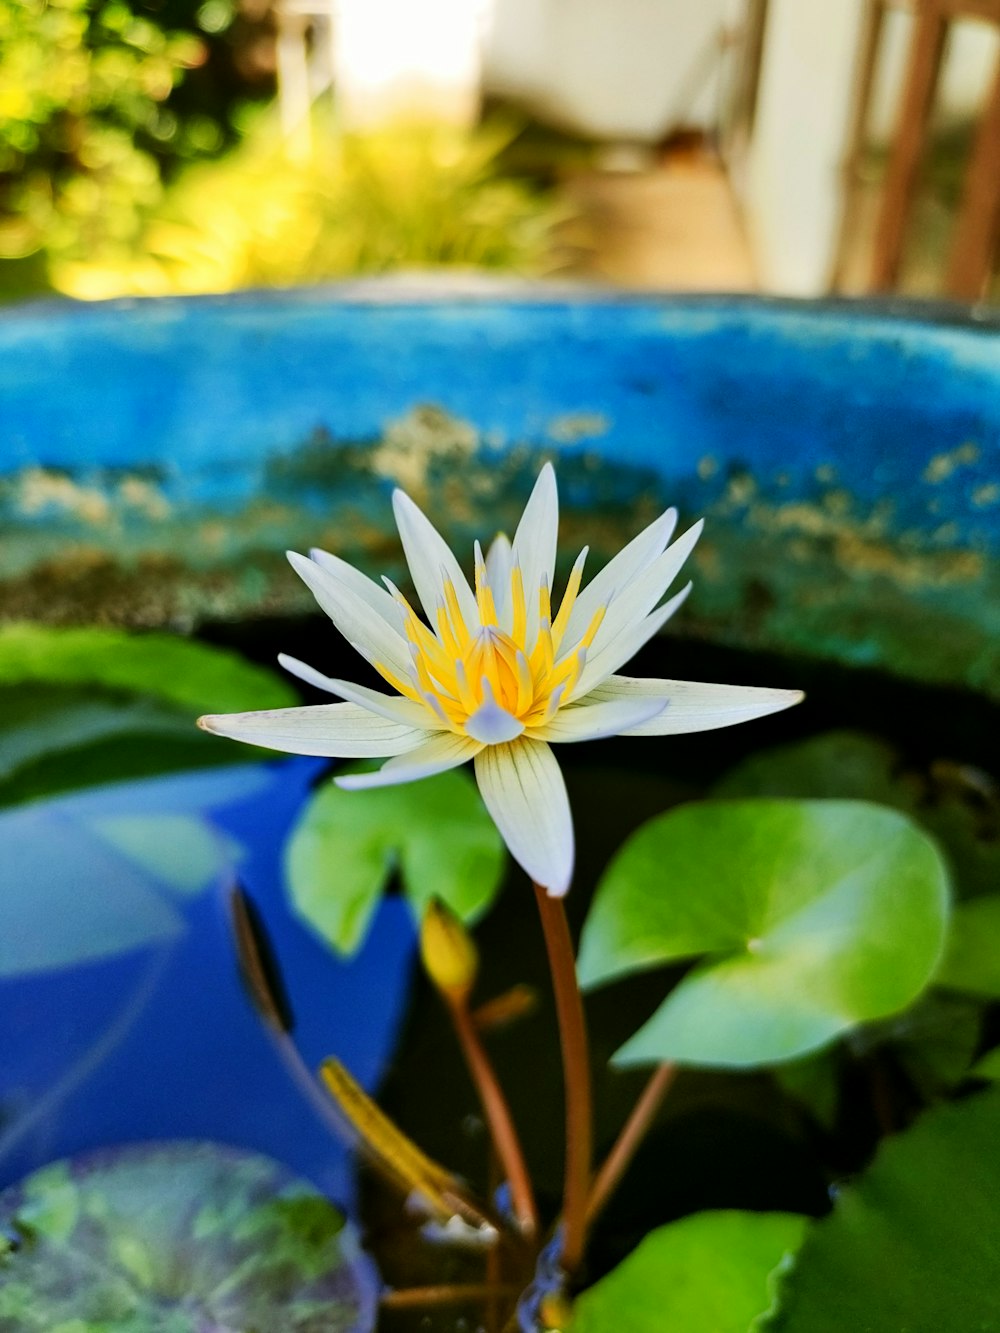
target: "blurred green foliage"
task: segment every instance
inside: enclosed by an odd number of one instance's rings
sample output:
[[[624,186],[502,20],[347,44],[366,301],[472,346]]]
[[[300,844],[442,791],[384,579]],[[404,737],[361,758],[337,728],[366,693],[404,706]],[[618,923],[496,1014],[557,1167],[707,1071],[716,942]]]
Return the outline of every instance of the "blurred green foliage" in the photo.
[[[161,205],[167,184],[184,164],[218,154],[237,140],[240,117],[252,98],[271,95],[274,83],[267,72],[252,68],[254,44],[260,27],[240,16],[231,0],[0,0],[0,293],[10,299],[50,287],[53,264],[105,259],[137,243],[147,215]]]
[[[120,0],[1,0],[0,5],[0,47],[3,51],[3,78],[0,87],[0,256],[22,258],[42,248],[51,255],[80,258],[109,244],[127,242],[139,232],[143,211],[159,202],[162,190],[160,166],[151,149],[155,142],[199,132],[197,122],[181,127],[165,104],[185,70],[203,61],[206,49],[193,33],[167,32]]]
[[[296,153],[283,139],[270,115],[261,115],[240,146],[220,161],[191,168],[177,182],[135,243],[120,246],[117,257],[102,263],[62,262],[53,268],[55,286],[84,300],[113,296],[226,291],[251,286],[281,286],[402,268],[463,267],[538,273],[550,267],[554,229],[562,214],[550,190],[506,175],[503,155],[517,131],[503,122],[488,123],[471,133],[448,126],[397,125],[365,134],[338,135],[332,127],[316,124],[312,150]]]

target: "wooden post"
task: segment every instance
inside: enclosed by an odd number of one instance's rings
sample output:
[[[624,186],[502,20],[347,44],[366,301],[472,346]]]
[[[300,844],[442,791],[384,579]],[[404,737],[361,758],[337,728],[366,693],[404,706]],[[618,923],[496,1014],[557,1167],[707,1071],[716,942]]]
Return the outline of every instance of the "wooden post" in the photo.
[[[860,182],[860,166],[865,144],[865,134],[887,7],[886,0],[865,0],[859,47],[858,66],[842,173],[843,202],[830,288],[834,293],[843,290],[849,248],[857,226]]]
[[[953,237],[945,284],[947,294],[963,300],[976,301],[982,296],[990,275],[993,256],[1000,236],[1000,61],[989,100],[980,121],[964,186],[962,204]]]
[[[908,79],[903,98],[898,130],[887,170],[876,236],[870,286],[873,291],[888,291],[894,287],[898,277],[906,225],[924,146],[928,121],[942,56],[947,21],[939,0],[921,0],[917,12],[916,28],[911,46]]]

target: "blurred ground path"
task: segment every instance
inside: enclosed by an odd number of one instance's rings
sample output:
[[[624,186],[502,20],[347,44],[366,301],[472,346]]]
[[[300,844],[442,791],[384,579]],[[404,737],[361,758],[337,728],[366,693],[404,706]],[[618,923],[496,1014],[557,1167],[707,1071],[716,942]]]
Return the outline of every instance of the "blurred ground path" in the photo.
[[[757,289],[750,251],[737,205],[722,165],[708,154],[683,155],[636,165],[636,169],[605,169],[575,176],[568,184],[568,195],[580,214],[579,230],[586,239],[572,267],[574,275],[598,279],[631,288],[743,292]]]

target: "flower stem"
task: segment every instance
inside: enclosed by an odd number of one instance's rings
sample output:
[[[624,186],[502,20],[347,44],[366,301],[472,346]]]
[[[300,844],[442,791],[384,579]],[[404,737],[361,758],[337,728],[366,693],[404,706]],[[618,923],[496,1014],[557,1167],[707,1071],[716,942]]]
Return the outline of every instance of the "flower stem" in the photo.
[[[509,1106],[470,1012],[466,996],[450,995],[446,999],[462,1052],[477,1090],[496,1150],[510,1187],[514,1211],[523,1235],[533,1237],[538,1229],[538,1214],[531,1182]]]
[[[657,1067],[639,1098],[612,1149],[596,1177],[587,1202],[586,1218],[588,1226],[593,1223],[630,1165],[676,1075],[677,1067],[673,1062],[665,1061]]]
[[[385,1292],[380,1299],[381,1307],[388,1309],[417,1308],[457,1303],[494,1300],[499,1296],[511,1298],[517,1294],[518,1289],[514,1286],[498,1286],[487,1284],[454,1284],[433,1286],[396,1289]]]
[[[535,883],[534,888],[546,944],[556,1005],[562,1051],[566,1108],[566,1159],[563,1208],[562,1267],[571,1274],[580,1264],[585,1241],[587,1197],[590,1185],[592,1142],[592,1100],[587,1035],[582,1000],[577,980],[572,942],[562,899],[550,897],[544,888]]]

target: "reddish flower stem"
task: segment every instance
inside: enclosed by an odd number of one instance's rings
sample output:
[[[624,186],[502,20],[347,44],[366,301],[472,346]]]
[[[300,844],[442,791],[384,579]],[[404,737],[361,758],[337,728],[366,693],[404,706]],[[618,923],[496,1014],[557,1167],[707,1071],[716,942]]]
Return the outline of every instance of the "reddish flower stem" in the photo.
[[[523,1234],[532,1238],[538,1230],[538,1215],[532,1185],[510,1109],[468,1007],[467,996],[445,995],[463,1055],[478,1093],[495,1148],[509,1184],[514,1211]]]
[[[535,892],[549,960],[561,1042],[565,1092],[566,1136],[566,1156],[562,1221],[563,1229],[562,1265],[569,1274],[579,1268],[585,1242],[587,1198],[590,1186],[592,1146],[592,1100],[587,1033],[581,995],[577,981],[573,946],[562,898],[549,897],[544,888],[535,883]]]
[[[658,1066],[645,1087],[595,1180],[587,1202],[586,1220],[588,1225],[593,1223],[630,1165],[676,1075],[677,1066],[669,1061]]]

